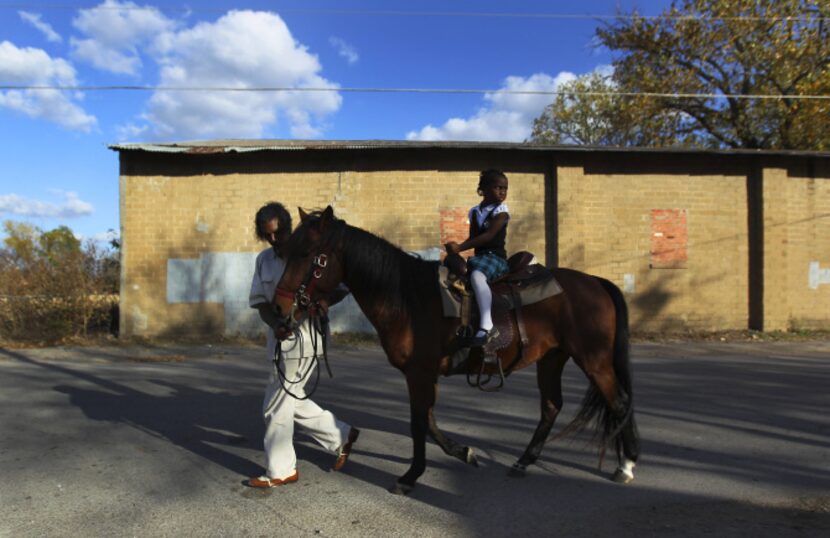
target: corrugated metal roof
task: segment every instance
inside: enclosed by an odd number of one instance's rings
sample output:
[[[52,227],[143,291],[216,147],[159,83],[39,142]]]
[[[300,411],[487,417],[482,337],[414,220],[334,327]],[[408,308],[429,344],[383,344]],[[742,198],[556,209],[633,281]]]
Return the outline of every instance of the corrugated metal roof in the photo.
[[[129,143],[109,145],[109,148],[118,151],[138,151],[176,153],[246,152],[251,151],[292,151],[322,149],[346,149],[350,150],[361,149],[418,148],[510,148],[537,149],[542,146],[532,146],[528,144],[514,143],[482,142],[430,141],[361,140],[357,141],[337,140],[231,140],[188,141],[169,143]]]
[[[165,143],[122,143],[108,145],[110,149],[121,152],[128,151],[159,153],[208,154],[217,153],[239,153],[265,151],[347,150],[395,149],[434,149],[438,148],[475,149],[497,149],[502,150],[574,152],[621,153],[667,153],[780,156],[830,157],[830,152],[799,151],[793,150],[703,149],[622,147],[559,145],[542,145],[521,143],[461,141],[340,140],[275,140],[230,139],[222,140],[188,141]]]

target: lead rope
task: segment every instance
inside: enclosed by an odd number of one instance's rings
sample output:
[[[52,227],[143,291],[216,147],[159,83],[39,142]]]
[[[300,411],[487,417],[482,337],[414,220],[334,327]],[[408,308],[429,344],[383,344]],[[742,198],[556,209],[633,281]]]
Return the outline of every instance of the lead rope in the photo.
[[[286,384],[295,385],[304,382],[319,361],[317,345],[322,337],[322,355],[329,377],[333,378],[327,355],[327,330],[328,320],[327,316],[317,315],[309,317],[306,321],[309,325],[309,338],[313,353],[308,366],[299,376],[296,380],[289,380],[279,366],[279,362],[287,360],[283,357],[282,342],[277,342],[273,359],[275,374],[279,381],[282,389],[290,396],[297,400],[308,400],[318,388],[320,377],[320,369],[316,369],[316,376],[313,388],[303,397],[299,397],[290,390]],[[304,355],[304,341],[299,327],[291,331],[300,346],[300,356]]]
[[[333,374],[329,364],[327,351],[328,347],[329,319],[327,314],[320,314],[311,318],[313,326],[312,337],[314,340],[315,357],[317,348],[316,346],[317,338],[322,338],[323,360],[330,378],[333,378]]]

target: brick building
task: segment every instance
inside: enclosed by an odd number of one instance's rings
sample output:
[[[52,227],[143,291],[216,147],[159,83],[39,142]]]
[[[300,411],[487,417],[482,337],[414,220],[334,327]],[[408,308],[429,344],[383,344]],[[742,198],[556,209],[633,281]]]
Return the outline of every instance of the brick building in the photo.
[[[508,251],[531,250],[547,262],[603,276],[620,285],[628,299],[633,330],[830,328],[830,153],[589,148],[496,143],[451,142],[243,141],[232,140],[170,144],[122,144],[110,146],[120,154],[120,202],[122,249],[121,331],[128,335],[222,332],[228,334],[260,331],[255,312],[246,306],[254,255],[265,246],[254,239],[252,221],[255,210],[268,200],[279,200],[291,209],[334,207],[336,215],[421,255],[437,258],[444,242],[466,236],[466,210],[479,200],[475,190],[480,169],[502,168],[510,178]],[[370,330],[345,304],[336,330]]]

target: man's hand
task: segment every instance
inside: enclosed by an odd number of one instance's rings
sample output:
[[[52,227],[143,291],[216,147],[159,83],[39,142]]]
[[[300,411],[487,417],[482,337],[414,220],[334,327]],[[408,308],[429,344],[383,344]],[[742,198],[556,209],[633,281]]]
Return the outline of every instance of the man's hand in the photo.
[[[317,308],[320,314],[324,316],[328,316],[329,305],[326,299],[320,299],[317,303]]]
[[[275,335],[279,340],[283,340],[290,336],[291,332],[288,328],[284,320],[277,314],[273,305],[266,303],[263,303],[256,305],[261,319],[273,330]]]
[[[460,245],[456,242],[452,241],[445,244],[445,248],[448,255],[458,254],[460,251]]]
[[[272,327],[276,338],[281,341],[285,340],[287,338],[291,335],[291,332],[285,324],[282,323],[277,326]]]

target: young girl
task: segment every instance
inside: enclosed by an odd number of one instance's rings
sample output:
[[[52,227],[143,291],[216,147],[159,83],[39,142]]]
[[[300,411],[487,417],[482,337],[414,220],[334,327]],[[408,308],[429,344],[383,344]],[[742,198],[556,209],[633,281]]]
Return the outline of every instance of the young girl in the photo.
[[[471,347],[483,346],[487,341],[496,337],[498,332],[493,328],[491,313],[492,298],[488,282],[496,279],[508,271],[505,246],[507,227],[509,216],[508,208],[504,202],[507,196],[508,180],[505,174],[498,170],[491,169],[481,172],[478,187],[478,194],[483,198],[480,204],[472,207],[469,212],[470,231],[468,239],[461,243],[449,242],[444,246],[448,254],[455,254],[471,248],[475,248],[475,255],[467,260],[470,271],[470,279],[479,308],[480,316],[480,327],[467,344]]]

